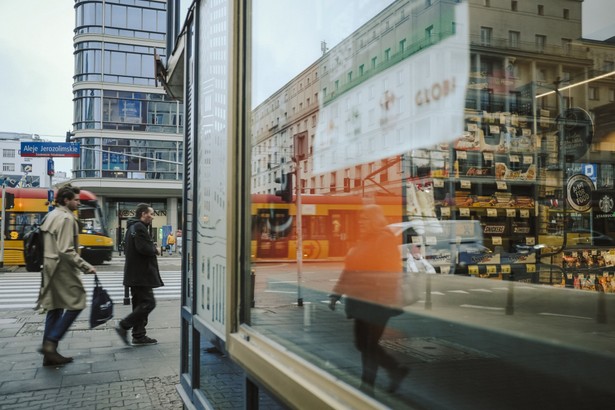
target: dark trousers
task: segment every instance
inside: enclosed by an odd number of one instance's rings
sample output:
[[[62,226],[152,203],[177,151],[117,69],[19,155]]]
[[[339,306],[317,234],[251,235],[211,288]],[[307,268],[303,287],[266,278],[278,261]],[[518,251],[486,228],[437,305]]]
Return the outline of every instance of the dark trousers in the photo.
[[[373,323],[355,318],[354,330],[355,340],[355,345],[361,354],[362,366],[362,382],[374,386],[378,368],[380,366],[384,368],[388,371],[394,370],[397,366],[397,361],[380,346],[379,341],[386,327],[386,323],[382,324],[378,323]]]
[[[82,311],[80,310],[66,310],[59,308],[59,309],[48,310],[46,317],[43,341],[59,342],[63,337]]]
[[[132,312],[120,322],[120,326],[126,329],[132,329],[132,337],[136,339],[140,338],[146,335],[146,326],[148,322],[148,315],[154,310],[156,303],[154,296],[153,289],[149,287],[144,287],[134,286],[130,288],[132,300]]]

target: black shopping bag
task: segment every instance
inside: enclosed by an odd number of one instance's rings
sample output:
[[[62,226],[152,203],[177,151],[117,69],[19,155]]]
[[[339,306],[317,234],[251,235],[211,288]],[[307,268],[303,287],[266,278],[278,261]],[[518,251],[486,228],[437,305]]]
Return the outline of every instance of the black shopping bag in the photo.
[[[113,317],[113,302],[106,290],[102,287],[96,273],[95,275],[95,285],[92,298],[90,320],[90,327],[94,328],[107,322]]]

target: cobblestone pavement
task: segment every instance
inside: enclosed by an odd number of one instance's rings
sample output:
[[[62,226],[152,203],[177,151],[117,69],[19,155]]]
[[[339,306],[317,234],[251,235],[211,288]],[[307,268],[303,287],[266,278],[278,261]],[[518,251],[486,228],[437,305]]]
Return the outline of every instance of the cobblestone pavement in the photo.
[[[32,310],[0,310],[0,409],[36,409],[64,410],[68,408],[81,409],[182,409],[183,404],[176,389],[179,379],[179,300],[174,300],[159,301],[156,310],[152,313],[147,333],[159,341],[158,345],[133,347],[123,345],[114,330],[115,320],[91,330],[87,322],[89,310],[84,311],[59,345],[60,353],[74,357],[74,362],[64,366],[42,367],[42,357],[36,350],[40,346],[43,328],[44,316]],[[115,316],[121,317],[128,313],[130,307],[115,304]]]

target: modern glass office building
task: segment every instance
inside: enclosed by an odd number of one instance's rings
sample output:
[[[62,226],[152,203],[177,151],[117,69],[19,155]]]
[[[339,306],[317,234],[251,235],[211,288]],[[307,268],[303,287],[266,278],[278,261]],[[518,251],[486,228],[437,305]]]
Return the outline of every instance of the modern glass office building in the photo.
[[[163,238],[162,226],[177,228],[181,219],[180,206],[183,171],[183,108],[179,102],[171,100],[157,83],[154,75],[157,62],[166,57],[166,31],[167,23],[166,2],[153,0],[115,0],[81,1],[75,2],[75,32],[74,43],[75,69],[73,89],[74,101],[74,119],[72,135],[67,136],[70,140],[81,144],[82,156],[75,161],[73,174],[76,184],[97,194],[104,204],[110,231],[119,243],[124,222],[138,202],[152,202],[159,218],[154,219],[156,234]]]
[[[220,399],[207,382],[217,374],[211,358],[214,350],[223,351],[245,371],[245,407],[255,409],[259,392],[274,396],[282,408],[420,408],[435,409],[604,408],[613,402],[615,311],[615,187],[614,183],[615,31],[601,16],[611,10],[589,8],[591,1],[561,0],[522,1],[508,0],[267,1],[231,0],[191,1],[169,0],[168,60],[158,69],[169,97],[181,99],[185,107],[185,163],[181,379],[181,392],[188,408],[216,408]]]

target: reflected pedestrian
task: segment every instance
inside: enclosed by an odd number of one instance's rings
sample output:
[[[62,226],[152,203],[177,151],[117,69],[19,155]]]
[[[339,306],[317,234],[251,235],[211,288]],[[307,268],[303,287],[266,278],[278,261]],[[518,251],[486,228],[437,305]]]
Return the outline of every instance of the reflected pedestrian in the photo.
[[[132,312],[118,323],[116,331],[126,345],[130,344],[128,338],[128,330],[132,329],[132,345],[147,345],[156,344],[157,340],[146,336],[146,329],[149,315],[154,309],[156,305],[153,289],[164,285],[160,275],[157,259],[159,252],[156,244],[150,237],[149,228],[154,218],[154,210],[150,205],[142,203],[137,206],[135,213],[136,217],[128,220],[125,242],[124,286],[130,287],[132,302]]]
[[[346,255],[343,271],[330,296],[330,309],[334,310],[337,302],[342,295],[346,295],[345,310],[348,318],[354,318],[354,331],[355,345],[361,354],[362,365],[361,390],[372,396],[378,368],[382,367],[388,372],[390,379],[388,391],[395,392],[410,369],[398,364],[394,357],[388,354],[379,343],[389,319],[402,313],[400,306],[402,270],[401,259],[396,238],[387,227],[387,221],[381,208],[376,205],[367,205],[362,210],[359,221],[360,240]]]
[[[66,357],[57,352],[57,348],[60,341],[86,305],[86,293],[80,276],[81,272],[92,274],[96,273],[96,269],[82,258],[78,252],[79,246],[79,223],[74,213],[78,208],[80,201],[79,197],[80,189],[70,185],[66,185],[58,190],[56,197],[56,208],[45,217],[41,226],[44,243],[44,260],[42,274],[42,284],[37,303],[36,309],[44,308],[47,312],[42,347],[39,351],[44,354],[43,365],[48,366],[62,365],[73,361],[73,357]]]

